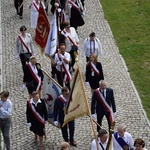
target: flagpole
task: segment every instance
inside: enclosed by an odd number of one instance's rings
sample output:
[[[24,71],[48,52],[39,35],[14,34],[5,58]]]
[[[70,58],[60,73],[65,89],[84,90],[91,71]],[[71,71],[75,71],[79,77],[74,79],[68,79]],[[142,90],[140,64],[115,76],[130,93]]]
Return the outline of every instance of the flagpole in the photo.
[[[62,86],[59,85],[48,73],[41,68],[42,71],[55,83],[58,87],[62,89]]]
[[[78,57],[76,53],[76,58],[75,59],[79,73],[79,75],[81,79],[81,84],[84,90],[84,93],[83,93],[85,97],[86,101],[87,109],[88,107],[89,114],[91,114],[88,102],[87,97],[85,93],[85,90],[83,81],[80,69],[78,61]],[[96,133],[95,132],[94,126],[91,115],[90,116],[90,121],[92,126],[92,130],[94,135],[97,147],[97,150],[99,150],[99,146]]]

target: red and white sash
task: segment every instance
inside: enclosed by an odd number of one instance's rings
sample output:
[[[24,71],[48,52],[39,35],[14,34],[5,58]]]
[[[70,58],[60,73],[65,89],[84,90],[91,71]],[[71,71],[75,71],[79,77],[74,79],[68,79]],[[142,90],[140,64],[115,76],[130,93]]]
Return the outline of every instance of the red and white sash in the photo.
[[[100,76],[99,70],[97,69],[95,64],[91,62],[89,62],[89,65],[94,72],[97,76]]]
[[[39,10],[36,3],[34,1],[33,4],[37,11],[39,12]]]
[[[30,61],[29,63],[26,63],[27,66],[29,70],[38,84],[37,89],[35,90],[37,90],[41,89],[42,83],[41,79],[38,75],[38,74],[35,73],[32,66],[31,65]]]
[[[59,56],[59,53],[56,54],[58,54],[58,58],[62,61],[62,67],[65,73],[64,81],[70,81],[71,79],[71,75],[69,71],[66,67],[64,63]]]
[[[27,101],[30,109],[37,120],[40,121],[45,127],[45,121],[44,120],[38,112],[36,111],[34,106],[32,105],[31,100],[31,99]]]
[[[66,38],[67,37],[73,45],[77,47],[77,44],[73,41],[69,35],[68,36],[65,30],[63,30],[63,32]]]
[[[113,112],[112,109],[106,101],[103,96],[100,92],[100,88],[98,88],[97,87],[96,92],[98,96],[98,98],[103,106],[109,114],[109,119],[111,124],[112,124],[114,120],[113,116]]]
[[[73,7],[78,11],[81,12],[79,7],[77,6],[79,5],[77,5],[73,2],[70,0],[68,0],[68,4],[69,2],[72,6]]]
[[[58,97],[63,104],[66,104],[67,100],[62,96],[64,95],[61,95]]]
[[[18,35],[19,40],[20,40],[23,45],[27,50],[30,55],[31,57],[32,55],[32,54],[29,49],[24,42],[20,35]]]

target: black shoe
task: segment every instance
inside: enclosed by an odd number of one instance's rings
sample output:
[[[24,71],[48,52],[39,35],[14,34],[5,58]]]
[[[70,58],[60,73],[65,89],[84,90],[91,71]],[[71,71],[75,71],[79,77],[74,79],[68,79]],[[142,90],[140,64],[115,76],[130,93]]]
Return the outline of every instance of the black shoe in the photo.
[[[71,144],[69,145],[76,147],[77,147],[77,143],[74,141],[69,143]]]
[[[19,19],[23,19],[23,16],[19,16]]]

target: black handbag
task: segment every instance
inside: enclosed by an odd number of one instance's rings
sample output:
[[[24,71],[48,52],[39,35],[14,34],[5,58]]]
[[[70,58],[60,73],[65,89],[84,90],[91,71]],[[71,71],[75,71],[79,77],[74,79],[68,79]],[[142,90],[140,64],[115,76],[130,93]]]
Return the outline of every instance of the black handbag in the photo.
[[[26,87],[34,87],[34,85],[33,81],[28,81],[30,82],[26,82]]]

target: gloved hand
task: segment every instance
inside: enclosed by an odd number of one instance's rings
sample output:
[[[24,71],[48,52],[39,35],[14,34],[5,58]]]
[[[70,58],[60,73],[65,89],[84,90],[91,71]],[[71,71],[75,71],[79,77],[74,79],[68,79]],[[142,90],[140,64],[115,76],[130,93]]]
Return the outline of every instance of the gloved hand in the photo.
[[[31,127],[31,123],[27,123],[27,126]]]
[[[115,112],[113,112],[113,114],[115,117],[117,113]]]
[[[60,58],[63,59],[64,59],[64,55],[60,54]]]
[[[54,121],[54,125],[57,126],[58,126],[58,121]]]
[[[92,119],[96,119],[96,114],[91,114]]]
[[[85,85],[88,86],[90,85],[89,82],[85,82]]]
[[[81,56],[84,57],[85,55],[83,52]]]
[[[23,92],[26,88],[26,85],[24,83],[22,86],[22,87]]]
[[[47,124],[47,121],[43,122],[46,124]]]
[[[19,59],[19,55],[16,55],[15,58],[18,59]]]
[[[57,64],[58,65],[62,65],[62,61],[58,61]]]

